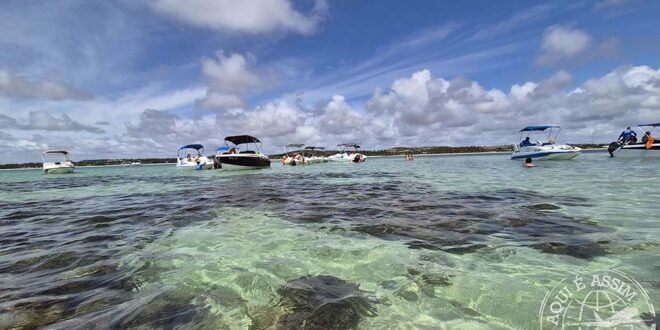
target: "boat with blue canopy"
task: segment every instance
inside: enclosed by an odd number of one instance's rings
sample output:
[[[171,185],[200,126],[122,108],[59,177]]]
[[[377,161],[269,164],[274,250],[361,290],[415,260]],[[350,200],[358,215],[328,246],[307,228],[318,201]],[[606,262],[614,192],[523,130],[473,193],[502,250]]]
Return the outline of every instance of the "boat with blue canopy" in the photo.
[[[562,127],[555,125],[535,125],[528,126],[520,130],[520,142],[514,144],[511,159],[525,159],[529,158],[537,160],[565,160],[577,157],[581,152],[581,148],[572,146],[565,144],[557,144],[556,140]]]
[[[182,146],[178,150],[177,157],[177,161],[176,168],[186,170],[208,170],[214,168],[214,164],[213,160],[209,159],[206,155],[204,151],[204,146],[200,144],[190,144]]]

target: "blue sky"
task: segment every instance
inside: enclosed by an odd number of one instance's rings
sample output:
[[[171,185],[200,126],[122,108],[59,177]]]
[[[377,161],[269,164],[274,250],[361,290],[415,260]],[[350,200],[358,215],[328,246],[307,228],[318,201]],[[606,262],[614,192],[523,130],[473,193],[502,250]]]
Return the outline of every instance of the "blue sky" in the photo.
[[[226,135],[246,133],[261,137],[267,152],[278,152],[285,143],[296,142],[329,146],[356,140],[371,149],[403,145],[485,145],[513,143],[515,129],[525,125],[550,123],[564,125],[563,140],[571,142],[609,142],[625,126],[646,121],[660,121],[660,22],[660,2],[639,0],[559,1],[547,2],[519,1],[424,1],[221,0],[9,1],[0,4],[0,149],[18,154],[16,161],[36,161],[44,148],[68,148],[77,159],[126,157],[171,156],[178,145],[199,142],[215,149]]]

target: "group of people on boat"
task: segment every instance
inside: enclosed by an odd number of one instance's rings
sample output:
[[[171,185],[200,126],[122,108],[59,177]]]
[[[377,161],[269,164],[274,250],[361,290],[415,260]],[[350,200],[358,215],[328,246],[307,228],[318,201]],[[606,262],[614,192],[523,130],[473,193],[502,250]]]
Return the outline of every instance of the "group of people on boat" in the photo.
[[[635,131],[630,128],[632,127],[628,127],[619,135],[618,142],[622,144],[633,144],[637,143],[637,135]],[[656,137],[652,135],[650,131],[646,131],[644,135],[641,140],[641,143],[644,144],[647,149],[651,149],[653,145],[657,139]]]
[[[285,165],[294,165],[297,163],[301,163],[304,165],[308,165],[308,161],[307,160],[303,155],[302,153],[296,153],[295,155],[291,156],[287,154],[283,155],[281,159],[282,164]]]

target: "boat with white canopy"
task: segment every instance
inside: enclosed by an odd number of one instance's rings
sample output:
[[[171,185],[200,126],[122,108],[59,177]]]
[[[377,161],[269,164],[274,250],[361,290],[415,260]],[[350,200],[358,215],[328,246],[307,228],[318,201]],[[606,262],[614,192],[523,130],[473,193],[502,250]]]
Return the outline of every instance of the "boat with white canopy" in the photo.
[[[267,155],[261,154],[261,141],[255,137],[248,135],[238,135],[225,137],[226,148],[216,154],[216,159],[218,162],[218,166],[223,170],[236,170],[253,169],[270,168],[270,160]],[[240,147],[244,145],[244,149]],[[251,145],[253,150],[251,150]]]
[[[513,145],[514,150],[511,156],[513,160],[530,158],[537,160],[567,160],[577,157],[581,152],[581,148],[572,146],[565,144],[557,144],[556,140],[561,130],[561,126],[551,125],[539,125],[537,126],[529,126],[520,130],[520,142]],[[547,131],[547,139],[545,143],[541,141],[546,133]],[[530,139],[533,135],[535,142]]]
[[[323,147],[307,146],[304,149],[304,158],[307,163],[311,164],[320,163],[324,163],[329,162],[329,161],[328,157],[322,156],[318,156],[317,151],[322,151],[326,148]]]
[[[60,174],[73,173],[75,166],[74,162],[70,160],[69,156],[69,152],[65,150],[47,150],[42,154],[43,164],[43,170],[44,174]],[[63,155],[64,160],[56,161],[47,161],[47,155]]]
[[[303,153],[304,144],[298,144],[292,143],[294,144],[287,144],[284,149],[285,153],[282,159],[282,165],[289,165],[293,166],[300,165],[306,165],[307,163]]]
[[[643,132],[641,140],[638,143],[637,139],[623,141],[623,139],[611,143],[608,148],[608,151],[611,157],[622,158],[660,158],[660,139],[653,135],[659,126],[660,128],[660,123],[652,123],[650,124],[642,124],[638,125],[639,130]]]
[[[209,170],[214,168],[214,164],[212,160],[207,157],[204,151],[204,146],[200,144],[190,144],[181,147],[178,149],[177,160],[176,168],[184,170]]]
[[[338,153],[327,157],[329,161],[336,162],[362,162],[366,161],[366,156],[358,152],[360,147],[357,143],[353,143],[338,144]]]

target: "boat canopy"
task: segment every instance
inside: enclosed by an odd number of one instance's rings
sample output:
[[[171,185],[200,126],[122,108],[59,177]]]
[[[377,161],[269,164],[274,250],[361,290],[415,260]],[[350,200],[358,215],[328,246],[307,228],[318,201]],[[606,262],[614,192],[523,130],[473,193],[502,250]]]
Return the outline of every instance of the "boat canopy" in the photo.
[[[641,124],[637,126],[648,127],[660,127],[660,123],[653,123],[651,124]]]
[[[304,146],[304,144],[289,144],[285,146],[288,148],[300,148]]]
[[[522,129],[518,132],[523,132],[540,131],[544,131],[550,128],[560,128],[560,126],[552,125],[539,125],[537,126],[529,126]]]
[[[360,148],[360,146],[358,144],[354,143],[345,143],[343,144],[339,144],[338,147],[347,147]]]
[[[200,144],[188,144],[190,145],[186,145],[179,148],[179,150],[190,149],[192,149],[199,150],[204,148],[204,146]]]
[[[48,150],[43,153],[44,154],[61,154],[68,155],[69,152],[65,150]]]
[[[308,150],[323,150],[326,148],[324,147],[318,147],[312,146],[308,146],[303,149]]]
[[[260,143],[261,141],[255,137],[247,135],[239,135],[237,136],[231,136],[225,137],[225,141],[233,143],[235,145],[250,143]]]

